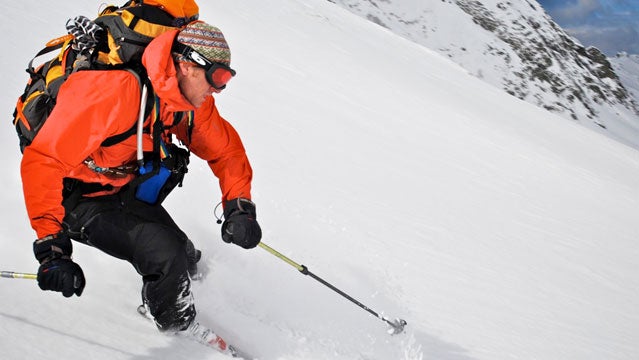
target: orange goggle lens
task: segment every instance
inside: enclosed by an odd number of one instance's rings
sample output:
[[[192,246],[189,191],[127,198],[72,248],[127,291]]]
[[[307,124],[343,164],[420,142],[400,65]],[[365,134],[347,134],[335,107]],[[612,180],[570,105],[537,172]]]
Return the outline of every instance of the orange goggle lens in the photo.
[[[217,63],[212,63],[206,71],[206,77],[209,84],[217,90],[221,90],[225,88],[227,83],[235,76],[236,72],[225,64]]]

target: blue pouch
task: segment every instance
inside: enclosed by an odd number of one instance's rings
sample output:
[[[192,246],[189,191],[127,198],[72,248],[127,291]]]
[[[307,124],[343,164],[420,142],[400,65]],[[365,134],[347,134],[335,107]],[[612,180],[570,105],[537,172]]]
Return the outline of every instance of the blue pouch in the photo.
[[[150,204],[156,204],[159,198],[160,192],[171,175],[171,171],[161,162],[158,173],[150,177],[137,186],[136,195],[135,195],[137,199]],[[139,170],[141,176],[149,173],[153,171],[153,161],[148,161]]]

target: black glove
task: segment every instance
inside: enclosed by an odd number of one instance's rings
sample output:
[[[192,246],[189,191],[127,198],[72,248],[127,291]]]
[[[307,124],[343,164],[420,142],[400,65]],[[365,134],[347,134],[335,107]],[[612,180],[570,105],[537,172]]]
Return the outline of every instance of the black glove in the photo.
[[[35,241],[33,247],[34,253],[40,264],[37,275],[38,284],[41,289],[62,292],[63,296],[70,297],[75,293],[78,297],[81,295],[86,283],[82,269],[75,263],[71,260],[72,246],[70,238],[63,232],[55,235],[50,235]]]
[[[240,198],[236,198],[226,202],[224,208],[224,216],[225,220],[222,226],[222,239],[228,243],[233,243],[243,248],[248,249],[256,247],[260,242],[262,235],[261,229],[256,219],[256,215],[255,204],[248,199]]]

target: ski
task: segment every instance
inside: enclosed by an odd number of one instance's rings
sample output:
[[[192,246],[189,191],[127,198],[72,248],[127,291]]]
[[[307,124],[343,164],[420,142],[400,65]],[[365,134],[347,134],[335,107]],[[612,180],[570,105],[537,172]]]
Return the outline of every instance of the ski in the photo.
[[[213,349],[219,352],[230,356],[234,358],[246,360],[257,360],[234,346],[229,344],[221,337],[216,334],[211,330],[197,323],[189,326],[187,337],[197,342]],[[139,305],[137,311],[139,314],[149,320],[153,320],[153,317],[148,312],[144,305]]]

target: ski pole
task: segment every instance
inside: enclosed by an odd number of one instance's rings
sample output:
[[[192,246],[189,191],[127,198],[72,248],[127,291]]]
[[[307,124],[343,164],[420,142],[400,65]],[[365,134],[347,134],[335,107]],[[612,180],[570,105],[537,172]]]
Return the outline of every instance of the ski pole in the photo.
[[[260,242],[259,246],[273,255],[279,258],[290,265],[294,267],[303,274],[311,277],[321,283],[366,311],[390,325],[391,327],[388,332],[392,335],[402,333],[407,322],[405,320],[401,319],[390,320],[382,315],[379,314],[352,297],[334,286],[313,273],[305,266],[299,264],[262,242]]]
[[[29,279],[33,280],[37,279],[37,274],[27,273],[23,273],[7,271],[1,271],[0,273],[0,277],[4,278],[25,279]]]

